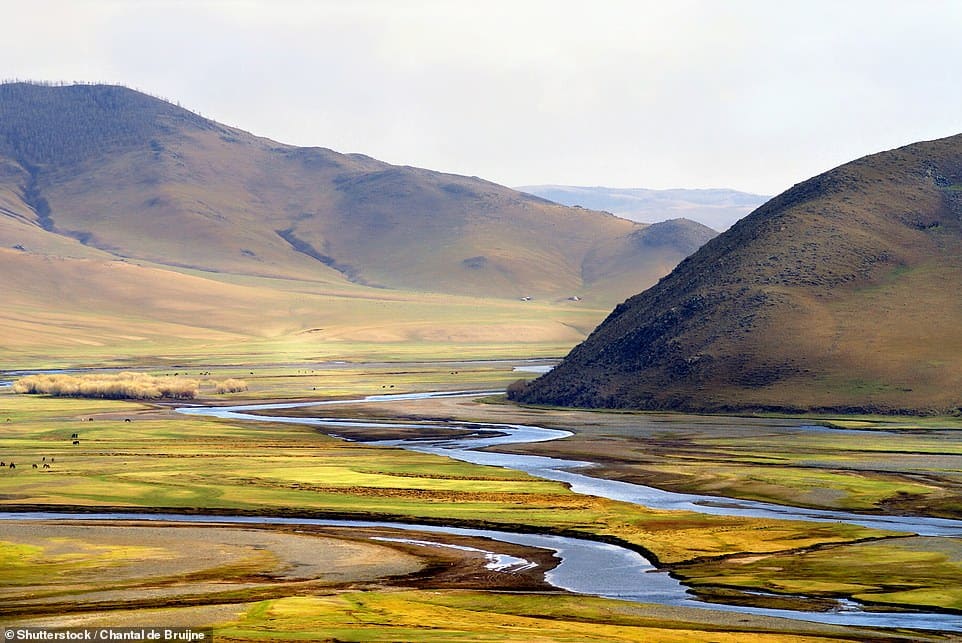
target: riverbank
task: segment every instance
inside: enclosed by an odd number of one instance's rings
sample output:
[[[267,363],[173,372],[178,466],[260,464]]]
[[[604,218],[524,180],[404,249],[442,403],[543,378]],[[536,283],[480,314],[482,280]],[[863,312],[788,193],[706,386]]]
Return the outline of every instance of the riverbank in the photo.
[[[510,403],[476,403],[472,400],[437,400],[392,404],[391,415],[398,419],[415,421],[436,418],[464,422],[520,422],[573,432],[567,439],[511,446],[513,452],[592,462],[595,476],[667,489],[676,492],[732,497],[809,508],[907,516],[930,516],[962,520],[962,434],[955,420],[945,425],[932,418],[923,421],[870,418],[806,418],[743,416],[700,416],[670,413],[610,412],[516,406]],[[377,419],[378,406],[353,407],[350,412]],[[365,439],[362,434],[344,436]]]
[[[418,525],[378,524],[361,521],[334,521],[299,518],[168,515],[156,515],[147,523],[142,522],[145,516],[127,513],[65,514],[36,513],[32,514],[0,514],[0,534],[4,524],[19,526],[34,524],[64,528],[73,524],[99,528],[98,522],[110,530],[119,525],[141,528],[156,525],[202,527],[233,530],[252,528],[280,529],[289,534],[319,533],[326,537],[348,538],[353,543],[366,540],[418,548],[426,546],[445,553],[491,553],[470,544],[480,538],[482,547],[510,548],[512,544],[521,546],[516,552],[532,555],[532,560],[547,561],[545,551],[551,551],[560,562],[545,577],[554,586],[581,593],[629,600],[635,603],[656,604],[671,614],[695,614],[700,604],[687,597],[682,586],[665,576],[659,580],[649,577],[651,566],[628,550],[563,537],[513,534],[504,532]],[[849,633],[858,632],[862,641],[889,639],[889,635],[857,627],[919,629],[913,640],[930,640],[925,630],[940,632],[957,630],[961,627],[954,616],[942,615],[825,612],[815,613],[794,610],[730,607],[716,605],[710,612],[714,625],[733,623],[725,612],[739,615],[737,630],[755,629],[754,619],[787,618],[804,622],[789,628],[784,622],[777,630],[809,632],[813,626],[847,625]],[[194,596],[193,601],[184,599],[182,586],[178,591],[178,604],[238,602],[252,599],[267,600],[271,592],[278,593],[281,587],[275,582],[265,586],[239,588],[240,593],[220,592],[213,596]],[[513,574],[533,570],[527,559],[515,558],[521,564],[491,571],[490,564],[486,565],[487,574],[469,571],[456,573],[454,584],[465,583],[478,589],[480,576],[487,576],[499,579],[490,589],[495,589]],[[337,591],[356,589],[358,582],[371,579],[371,569],[364,569],[348,585],[316,579],[304,586],[303,570],[293,579],[299,581],[297,589]],[[452,589],[452,581],[436,568],[419,572],[421,582],[436,589]],[[378,578],[379,582],[392,581],[398,586],[411,585],[413,574],[390,579]],[[108,602],[83,609],[120,609],[120,603]],[[14,616],[30,613],[30,607],[18,609],[15,605],[8,613]],[[142,608],[164,606],[154,596]],[[235,572],[230,579],[251,581],[249,568],[240,579]],[[71,604],[45,607],[62,610]],[[399,529],[404,537],[387,535]],[[167,544],[173,544],[177,539],[168,535]],[[378,591],[379,587],[371,586],[365,591]],[[541,548],[540,554],[530,548]],[[420,552],[408,551],[416,557]],[[767,627],[779,622],[774,619]]]
[[[389,588],[450,589],[467,587],[498,591],[551,591],[543,576],[559,562],[546,550],[499,542],[496,553],[490,551],[491,541],[483,538],[443,533],[410,532],[420,545],[399,540],[396,529],[372,526],[324,524],[319,521],[272,522],[227,518],[92,512],[70,513],[4,513],[0,519],[0,539],[6,552],[5,579],[0,585],[0,618],[4,620],[96,610],[152,609],[177,605],[246,602],[306,593]]]

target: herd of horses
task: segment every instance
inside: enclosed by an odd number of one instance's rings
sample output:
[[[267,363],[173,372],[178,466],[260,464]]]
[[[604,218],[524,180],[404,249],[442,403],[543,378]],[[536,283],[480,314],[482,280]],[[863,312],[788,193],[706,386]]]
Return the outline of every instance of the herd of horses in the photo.
[[[16,464],[12,461],[8,463],[0,460],[0,468],[17,469]],[[46,460],[46,457],[43,457],[42,464],[42,469],[51,469],[51,464],[56,460],[53,458],[51,458],[49,464]],[[41,465],[33,462],[32,467],[33,469],[37,469],[41,468]]]
[[[43,456],[41,462],[32,464],[32,469],[51,469],[51,464],[55,462],[55,458],[51,457],[48,463],[46,456]],[[8,463],[4,461],[0,461],[0,469],[17,469],[16,463],[12,461]],[[80,445],[79,433],[73,433],[70,438],[73,446]],[[123,422],[131,422],[130,418],[125,418]],[[7,422],[11,421],[8,417]],[[93,421],[92,417],[89,421]]]
[[[8,464],[3,461],[0,461],[0,468],[17,469],[15,462],[11,462]],[[51,469],[50,463],[44,462],[43,461],[42,466],[43,469]],[[41,467],[37,463],[33,463],[32,466],[33,469],[37,469]],[[54,458],[51,458],[51,463],[54,462]],[[46,459],[44,456],[44,460]]]

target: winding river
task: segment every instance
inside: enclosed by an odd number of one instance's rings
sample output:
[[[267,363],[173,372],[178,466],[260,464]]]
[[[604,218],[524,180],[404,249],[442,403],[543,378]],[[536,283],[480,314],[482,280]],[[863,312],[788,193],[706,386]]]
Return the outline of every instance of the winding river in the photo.
[[[873,528],[938,537],[962,537],[962,521],[923,517],[875,516],[846,512],[796,508],[768,503],[671,492],[632,483],[595,478],[578,472],[594,465],[587,462],[527,455],[477,451],[485,447],[554,440],[571,435],[568,431],[516,424],[438,422],[410,424],[336,418],[298,418],[268,413],[284,409],[443,397],[483,395],[501,391],[459,391],[368,396],[361,399],[300,403],[260,404],[223,407],[186,407],[178,409],[180,413],[246,421],[269,421],[313,425],[335,436],[339,427],[366,428],[398,428],[470,430],[471,435],[448,438],[425,438],[371,441],[376,444],[447,456],[458,460],[519,470],[539,477],[566,483],[576,492],[662,509],[684,510],[711,514],[810,521],[844,522]],[[907,628],[962,632],[962,619],[956,614],[913,612],[865,612],[857,602],[839,601],[835,611],[813,612],[708,604],[694,599],[682,584],[654,566],[637,552],[614,545],[572,538],[437,526],[259,517],[153,516],[149,518],[198,521],[280,523],[368,526],[476,536],[552,550],[561,563],[545,577],[550,584],[573,592],[663,605],[699,607],[833,624],[872,627]],[[106,514],[104,519],[116,519],[118,514]]]
[[[745,516],[794,520],[845,522],[880,529],[940,537],[962,537],[962,521],[921,517],[874,516],[845,512],[804,509],[766,503],[691,494],[680,494],[635,484],[597,478],[578,472],[592,467],[593,463],[536,456],[477,451],[483,447],[556,440],[571,435],[568,431],[516,424],[437,422],[412,424],[331,418],[297,418],[263,414],[291,408],[491,394],[501,391],[466,391],[376,395],[354,400],[317,401],[305,403],[259,404],[224,407],[185,407],[177,409],[180,413],[249,421],[270,421],[313,425],[335,436],[339,427],[440,429],[469,430],[468,436],[374,441],[368,442],[446,456],[463,461],[509,468],[568,484],[574,492],[629,502],[653,508],[683,510],[720,515]],[[435,533],[469,536],[551,550],[560,563],[544,575],[548,584],[576,593],[671,606],[694,607],[839,625],[962,632],[962,618],[956,614],[917,612],[865,612],[857,602],[840,600],[832,611],[815,612],[733,606],[702,602],[693,597],[679,581],[658,570],[638,552],[616,545],[568,537],[430,525],[261,516],[234,516],[122,513],[0,512],[0,520],[129,520],[240,524],[299,524],[338,527],[368,527],[420,533],[417,538],[382,538],[429,546],[449,546],[427,540],[423,534]],[[488,558],[491,570],[507,573],[518,571],[530,562],[489,551],[477,550]]]
[[[555,535],[527,534],[502,531],[404,523],[282,517],[123,513],[0,512],[0,520],[152,521],[217,524],[301,525],[368,528],[477,537],[552,551],[559,562],[555,568],[545,573],[545,580],[551,585],[571,592],[648,604],[707,609],[840,625],[879,628],[899,628],[948,632],[962,632],[962,620],[955,614],[917,612],[865,612],[857,602],[840,600],[832,611],[818,612],[760,608],[709,603],[695,599],[681,583],[666,573],[659,571],[638,552],[612,544]],[[371,540],[391,540],[446,547],[450,545],[417,539],[375,537]],[[489,555],[489,559],[505,560],[505,555],[479,550]],[[520,568],[508,565],[499,570],[510,574]]]

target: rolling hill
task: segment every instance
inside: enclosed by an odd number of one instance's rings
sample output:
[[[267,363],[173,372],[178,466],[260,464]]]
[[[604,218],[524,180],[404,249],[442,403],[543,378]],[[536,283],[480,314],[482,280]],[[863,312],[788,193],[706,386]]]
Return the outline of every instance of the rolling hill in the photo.
[[[386,329],[390,322],[421,324],[412,334],[459,338],[413,310],[413,301],[428,302],[422,313],[437,318],[436,305],[447,297],[454,307],[475,311],[460,321],[475,332],[493,314],[506,336],[517,327],[542,328],[544,336],[574,342],[590,315],[569,312],[573,297],[585,308],[606,306],[655,281],[715,233],[684,219],[646,227],[608,214],[562,206],[477,178],[384,163],[367,156],[280,144],[212,121],[162,100],[120,86],[0,84],[0,247],[6,280],[0,291],[7,308],[0,311],[0,329],[10,329],[6,341],[66,341],[72,327],[38,322],[22,333],[24,321],[56,315],[78,321],[77,341],[119,319],[125,336],[141,336],[128,328],[166,324],[214,342],[224,337],[277,336],[322,327],[332,301],[403,302],[405,312],[385,311],[381,334],[406,336]],[[559,308],[535,315],[517,306],[504,322],[504,302],[524,297]],[[349,320],[345,312],[341,332],[377,324],[376,316]],[[140,270],[115,269],[118,261]]]
[[[580,406],[705,411],[759,410],[900,413],[958,413],[962,404],[962,300],[955,295],[962,280],[962,134],[868,156],[805,181],[773,199],[693,254],[653,287],[617,306],[607,319],[552,372],[530,384],[519,397],[527,402]]]
[[[561,204],[611,212],[619,216],[638,222],[657,222],[681,217],[696,221],[716,230],[724,230],[765,202],[771,197],[725,189],[665,189],[593,187],[553,185],[518,186],[520,191],[536,195]]]

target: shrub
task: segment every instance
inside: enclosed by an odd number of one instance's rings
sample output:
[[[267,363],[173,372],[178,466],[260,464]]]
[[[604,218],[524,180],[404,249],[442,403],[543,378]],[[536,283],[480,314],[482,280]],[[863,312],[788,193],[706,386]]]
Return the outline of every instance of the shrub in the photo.
[[[526,389],[529,383],[527,379],[519,379],[509,384],[506,390],[508,399],[513,400],[518,400]]]
[[[13,385],[13,392],[23,394],[45,394],[54,396],[114,399],[156,399],[161,398],[192,399],[198,394],[198,384],[196,380],[177,378],[160,378],[141,373],[122,372],[114,374],[90,374],[86,375],[46,374],[31,375],[18,379]]]
[[[239,392],[248,390],[248,384],[243,380],[230,378],[221,382],[215,382],[215,388],[217,393],[219,394]]]

